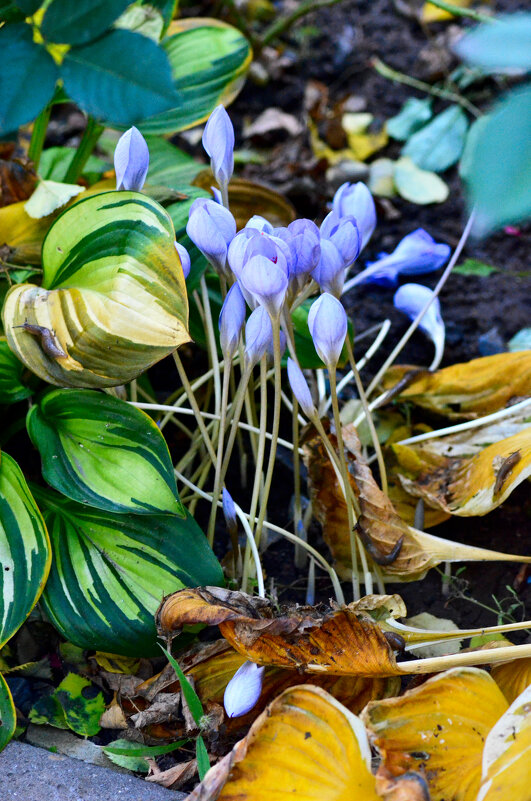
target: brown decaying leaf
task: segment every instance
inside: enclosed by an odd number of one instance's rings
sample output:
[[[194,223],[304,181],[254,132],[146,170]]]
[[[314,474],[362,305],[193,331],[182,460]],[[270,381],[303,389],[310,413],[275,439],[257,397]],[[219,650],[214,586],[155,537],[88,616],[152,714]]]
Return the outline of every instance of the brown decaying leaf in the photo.
[[[14,153],[15,147],[14,143],[1,143],[0,148],[0,207],[4,207],[20,201],[23,201],[30,197],[37,183],[38,178],[32,163],[24,157],[17,157]]]
[[[504,353],[480,358],[464,363],[455,364],[432,373],[425,371],[415,376],[411,382],[396,396],[403,401],[410,401],[418,406],[443,415],[452,420],[475,419],[504,408],[515,401],[531,396],[531,350],[509,353]],[[394,367],[387,371],[383,379],[383,389],[390,390],[396,386],[413,367],[407,365]]]
[[[197,772],[197,760],[195,759],[186,762],[180,763],[164,771],[160,771],[153,760],[151,764],[151,773],[146,777],[146,781],[156,783],[164,787],[176,790],[183,786],[195,776]]]
[[[350,473],[350,483],[360,503],[361,513],[358,529],[369,555],[379,561],[385,576],[397,580],[415,580],[423,577],[429,569],[444,561],[505,560],[514,561],[522,558],[455,543],[442,539],[418,530],[405,523],[396,512],[391,501],[378,486],[369,467],[362,456],[359,438],[353,425],[349,424],[342,429]],[[315,517],[322,524],[324,538],[333,555],[338,573],[344,578],[349,578],[352,565],[346,503],[336,475],[320,437],[316,436],[304,443],[304,460],[308,471],[310,496]],[[335,436],[330,435],[331,441],[336,444]]]

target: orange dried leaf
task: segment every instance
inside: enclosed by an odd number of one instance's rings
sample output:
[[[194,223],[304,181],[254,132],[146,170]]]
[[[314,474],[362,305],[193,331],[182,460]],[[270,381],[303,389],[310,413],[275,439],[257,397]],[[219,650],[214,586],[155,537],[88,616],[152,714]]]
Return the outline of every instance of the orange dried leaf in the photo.
[[[516,400],[522,400],[531,395],[531,350],[509,353],[503,353],[476,359],[444,368],[435,372],[421,371],[412,376],[412,380],[395,397],[403,401],[410,401],[418,406],[456,420],[476,419],[505,407]],[[383,389],[390,390],[403,380],[406,375],[416,368],[409,366],[397,366],[388,370],[383,379]]]
[[[412,770],[423,772],[429,783],[432,801],[476,801],[481,779],[483,746],[489,732],[507,708],[507,703],[502,693],[488,673],[475,668],[455,668],[429,680],[400,697],[370,703],[361,715],[373,743],[381,754],[383,767],[394,777]]]

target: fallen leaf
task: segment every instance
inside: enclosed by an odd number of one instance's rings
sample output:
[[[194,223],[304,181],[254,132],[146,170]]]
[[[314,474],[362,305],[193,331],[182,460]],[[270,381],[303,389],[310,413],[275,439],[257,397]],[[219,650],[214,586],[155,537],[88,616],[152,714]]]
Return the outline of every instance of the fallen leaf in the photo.
[[[383,765],[391,775],[398,776],[411,771],[418,771],[425,774],[429,784],[432,801],[476,801],[481,779],[483,745],[490,730],[507,709],[507,702],[494,681],[487,672],[474,668],[456,668],[429,679],[419,687],[406,692],[403,696],[369,703],[361,716],[369,732],[371,742],[380,753]]]
[[[443,415],[452,420],[474,419],[506,407],[511,403],[531,396],[531,350],[492,355],[453,365],[434,372],[423,371],[416,374],[394,399],[410,401],[418,406]],[[397,385],[414,368],[406,365],[394,367],[387,371],[382,381],[384,389],[389,390]]]
[[[244,125],[243,138],[260,137],[266,136],[269,134],[280,131],[287,133],[290,137],[295,137],[303,131],[303,124],[293,116],[276,107],[270,107],[263,111],[251,124]]]
[[[5,144],[0,146],[0,207],[4,207],[17,202],[26,200],[33,192],[38,179],[32,163],[23,157],[19,158],[13,156],[14,147]]]
[[[416,628],[449,633],[459,632],[459,629],[451,619],[439,618],[427,612],[424,612],[409,618],[404,621],[407,625]],[[455,650],[455,641],[443,641],[433,644],[429,644],[415,649],[415,654],[420,657],[431,657],[452,654]]]
[[[37,187],[29,199],[25,204],[25,210],[28,215],[35,219],[46,217],[67,204],[72,198],[85,191],[85,188],[76,184],[67,184],[49,180],[41,180]]]
[[[394,174],[395,164],[390,158],[379,158],[370,164],[370,172],[368,185],[371,192],[380,197],[393,197],[396,193],[394,181]]]
[[[139,729],[147,727],[159,723],[164,723],[182,721],[181,712],[181,695],[179,691],[175,693],[160,693],[148,708],[133,715],[130,718],[135,727]]]
[[[492,677],[496,682],[502,691],[510,705],[531,683],[531,658],[516,660],[503,663],[493,666],[491,673]]]
[[[419,168],[409,156],[402,156],[395,164],[394,180],[397,191],[403,198],[415,204],[422,205],[444,202],[449,196],[449,187],[436,173]]]
[[[127,721],[123,710],[115,697],[110,705],[103,713],[99,721],[100,728],[113,729],[127,729],[128,727]]]
[[[181,763],[163,771],[158,770],[151,773],[146,777],[146,781],[156,783],[164,787],[176,790],[183,786],[195,776],[197,772],[197,760],[195,759]]]
[[[438,7],[428,1],[423,4],[421,15],[421,21],[427,23],[445,21],[452,21],[456,16],[450,12]],[[459,8],[468,8],[471,4],[471,0],[452,0],[452,5]]]
[[[468,129],[468,121],[466,115],[459,105],[456,104],[448,107],[434,118],[426,125],[409,137],[401,152],[403,157],[410,157],[417,167],[423,170],[439,173],[444,171],[457,162],[462,154]]]
[[[399,113],[387,121],[386,126],[389,135],[396,140],[403,141],[407,140],[409,136],[421,128],[432,116],[432,98],[421,99],[417,98],[409,98],[404,104]]]

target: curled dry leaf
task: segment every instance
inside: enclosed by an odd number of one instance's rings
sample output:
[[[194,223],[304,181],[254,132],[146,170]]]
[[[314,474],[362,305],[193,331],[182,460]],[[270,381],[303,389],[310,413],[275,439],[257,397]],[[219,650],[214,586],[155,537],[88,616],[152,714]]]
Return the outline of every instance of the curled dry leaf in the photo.
[[[487,672],[473,668],[456,668],[431,679],[400,697],[370,703],[362,714],[362,719],[367,727],[371,741],[381,754],[383,767],[394,777],[413,771],[424,773],[428,780],[432,801],[475,801],[481,781],[483,746],[488,733],[507,709],[507,703],[502,693]]]
[[[27,199],[32,193],[38,180],[32,162],[24,157],[18,157],[14,155],[15,145],[11,143],[2,143],[0,147],[0,208]]]
[[[398,444],[391,446],[397,462],[395,469],[405,490],[412,495],[423,498],[427,503],[453,515],[464,516],[484,515],[501,505],[516,487],[531,475],[531,425],[512,436],[490,445],[474,456],[468,458],[443,456],[433,448],[431,441],[408,445]],[[521,557],[519,561],[529,561]]]
[[[418,406],[443,415],[454,420],[475,419],[496,411],[518,400],[531,396],[531,350],[497,354],[450,366],[432,373],[408,366],[396,366],[387,371],[383,379],[383,388],[390,391],[400,383],[413,370],[417,371],[395,397],[402,401],[409,401]]]
[[[156,768],[156,763],[153,763],[151,768],[152,772],[146,777],[146,781],[156,783],[164,787],[176,790],[183,786],[195,776],[197,772],[197,760],[194,759],[187,762],[179,763],[168,769],[161,771]]]
[[[444,561],[479,561],[498,560],[521,561],[522,557],[508,555],[445,540],[415,529],[404,522],[395,511],[393,504],[378,486],[367,463],[362,457],[360,441],[353,425],[349,424],[342,429],[347,452],[351,485],[359,500],[361,511],[357,531],[370,557],[380,565],[385,575],[397,580],[414,580],[423,577],[428,570]],[[314,514],[323,527],[323,536],[334,557],[336,568],[341,576],[348,577],[352,566],[346,502],[331,462],[323,446],[321,438],[317,436],[304,444],[304,460],[308,470],[310,493]]]

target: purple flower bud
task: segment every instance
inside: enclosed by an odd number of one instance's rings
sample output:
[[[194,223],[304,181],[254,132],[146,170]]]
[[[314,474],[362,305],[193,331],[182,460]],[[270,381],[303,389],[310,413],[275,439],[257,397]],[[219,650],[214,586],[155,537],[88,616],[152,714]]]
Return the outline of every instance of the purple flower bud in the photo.
[[[241,331],[245,322],[246,304],[239,285],[236,281],[227,294],[222,307],[219,319],[220,341],[222,353],[225,359],[232,359],[238,347]]]
[[[309,419],[313,419],[316,415],[316,411],[308,384],[298,364],[288,357],[287,362],[287,367],[288,379],[293,393],[303,411]]]
[[[133,126],[121,136],[115,148],[114,157],[117,190],[141,191],[148,171],[149,163],[149,151],[146,141],[138,129]]]
[[[397,309],[405,313],[411,320],[415,319],[433,295],[433,290],[419,284],[409,283],[399,287],[394,296],[394,304]],[[445,336],[445,326],[442,319],[439,299],[436,297],[419,324],[419,328],[434,342],[436,353],[434,364],[439,362],[444,350]]]
[[[344,261],[345,267],[353,263],[359,254],[360,250],[360,236],[355,219],[350,216],[340,217],[335,211],[331,211],[326,217],[321,226],[321,239],[328,239],[333,242]]]
[[[308,325],[317,353],[327,367],[332,368],[336,366],[340,358],[347,331],[347,318],[345,310],[340,301],[328,293],[323,293],[311,306],[308,317]]]
[[[223,487],[222,495],[223,512],[228,531],[233,534],[237,533],[237,519],[234,502],[229,492]]]
[[[213,196],[213,198],[218,204],[223,205],[222,195],[220,190],[216,187],[212,186],[210,188],[212,192]]]
[[[231,213],[212,199],[201,198],[195,200],[190,208],[189,217],[186,229],[188,236],[205,256],[217,272],[229,277],[226,264],[229,245],[236,233],[236,223]]]
[[[246,224],[245,228],[250,228],[255,229],[262,233],[263,232],[270,234],[273,233],[273,225],[267,220],[263,217],[259,215],[253,215]]]
[[[245,329],[245,358],[246,366],[253,366],[258,363],[267,351],[273,338],[272,323],[269,315],[266,309],[262,306],[258,306],[250,315],[247,321]]]
[[[342,217],[347,215],[353,217],[356,221],[360,234],[361,241],[360,246],[360,251],[368,244],[376,225],[376,212],[373,198],[367,186],[362,181],[354,184],[348,183],[344,183],[336,192],[333,199],[333,210]]]
[[[229,718],[239,717],[245,715],[255,706],[259,699],[262,689],[265,668],[257,665],[251,662],[247,661],[238,669],[227,685],[224,695],[224,706]]]
[[[234,132],[232,123],[223,105],[219,105],[211,114],[204,129],[202,140],[204,149],[210,157],[212,171],[220,187],[228,185],[234,169]]]
[[[319,229],[315,223],[308,219],[299,219],[290,223],[287,230],[291,236],[296,256],[296,262],[295,271],[297,275],[310,273],[318,264],[321,250]]]
[[[420,228],[404,237],[391,254],[381,253],[376,262],[367,262],[367,268],[350,280],[350,286],[365,283],[374,283],[386,286],[396,286],[400,275],[412,275],[428,273],[440,269],[449,258],[451,248],[445,244],[437,244],[433,238],[424,230]]]
[[[322,292],[326,292],[331,294],[338,298],[342,295],[345,275],[345,268],[344,261],[333,242],[331,240],[321,239],[321,257],[318,265],[312,273],[312,276],[319,285]]]
[[[240,280],[245,290],[253,296],[260,304],[266,308],[271,317],[278,317],[286,296],[288,285],[287,271],[278,264],[261,255],[256,255],[249,259],[242,271]]]
[[[186,280],[190,272],[191,266],[191,262],[190,257],[186,248],[179,243],[175,242],[175,247],[179,256],[185,280]]]

